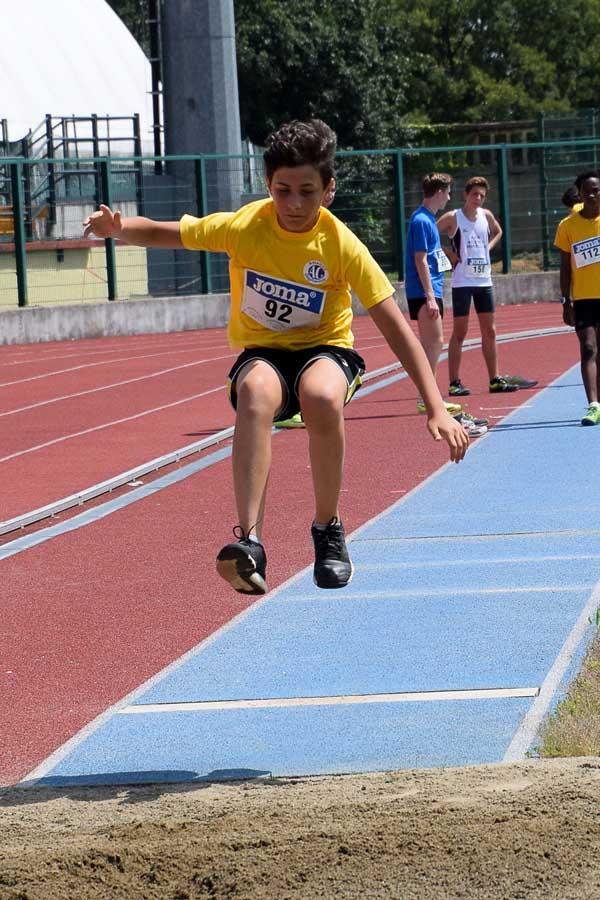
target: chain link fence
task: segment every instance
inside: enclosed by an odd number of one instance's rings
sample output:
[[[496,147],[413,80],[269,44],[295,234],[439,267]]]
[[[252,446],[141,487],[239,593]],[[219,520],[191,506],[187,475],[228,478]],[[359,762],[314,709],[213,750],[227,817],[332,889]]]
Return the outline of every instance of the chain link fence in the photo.
[[[103,202],[126,215],[143,215],[159,220],[178,220],[185,212],[200,216],[220,210],[233,210],[249,201],[267,196],[260,156],[249,153],[241,156],[154,157],[0,158],[0,308],[20,306],[228,292],[228,263],[224,255],[128,247],[113,241],[83,240],[82,221]],[[363,240],[385,271],[394,279],[403,280],[405,238],[408,220],[421,199],[421,178],[429,171],[449,172],[454,180],[452,207],[460,205],[464,182],[473,175],[484,175],[491,185],[487,203],[502,224],[505,236],[494,252],[494,267],[502,272],[556,268],[560,259],[552,243],[557,222],[569,212],[561,203],[562,194],[580,171],[596,168],[600,146],[596,137],[557,140],[340,152],[337,159],[337,193],[331,210]]]

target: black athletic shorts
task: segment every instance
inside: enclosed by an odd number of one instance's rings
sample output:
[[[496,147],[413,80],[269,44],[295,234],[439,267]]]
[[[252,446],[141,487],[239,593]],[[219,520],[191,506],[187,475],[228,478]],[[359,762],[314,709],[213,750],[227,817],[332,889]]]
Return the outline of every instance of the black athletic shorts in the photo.
[[[493,313],[495,309],[492,288],[491,286],[465,286],[465,287],[452,287],[452,297],[453,315],[455,318],[468,316],[472,299],[477,313]]]
[[[256,359],[264,360],[279,374],[287,389],[287,394],[283,409],[276,413],[276,420],[287,419],[301,411],[298,395],[298,386],[301,375],[313,362],[320,358],[330,358],[336,363],[345,375],[348,385],[345,403],[349,402],[362,383],[361,377],[365,370],[364,360],[355,350],[327,345],[319,345],[308,349],[288,351],[277,348],[250,348],[243,351],[237,359],[228,375],[228,388],[230,402],[235,410],[237,402],[236,381],[245,364]]]
[[[417,320],[418,318],[419,311],[424,304],[426,304],[426,298],[423,296],[415,298],[407,298],[407,302],[409,310],[410,320]],[[435,297],[441,317],[443,318],[444,312],[443,302],[442,298]]]
[[[581,299],[573,302],[575,319],[575,330],[587,327],[600,327],[600,299]]]

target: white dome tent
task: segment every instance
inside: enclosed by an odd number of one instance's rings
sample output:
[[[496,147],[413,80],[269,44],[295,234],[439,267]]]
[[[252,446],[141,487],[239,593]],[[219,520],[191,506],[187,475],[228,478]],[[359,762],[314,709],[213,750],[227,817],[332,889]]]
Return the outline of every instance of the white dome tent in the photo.
[[[0,42],[2,62],[2,77],[0,81],[0,120],[6,120],[10,142],[18,141],[37,129],[48,113],[54,117],[91,116],[131,117],[139,113],[142,142],[145,150],[152,152],[151,66],[138,43],[105,0],[28,0],[23,3],[3,3]],[[113,136],[131,136],[131,122],[110,123]]]

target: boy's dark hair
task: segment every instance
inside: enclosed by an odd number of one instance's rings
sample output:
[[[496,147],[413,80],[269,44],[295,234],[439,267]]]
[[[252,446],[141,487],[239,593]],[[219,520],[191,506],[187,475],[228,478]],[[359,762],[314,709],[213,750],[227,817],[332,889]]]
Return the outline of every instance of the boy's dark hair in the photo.
[[[334,176],[334,160],[337,143],[336,133],[320,119],[313,119],[304,122],[296,120],[286,123],[267,137],[263,156],[267,178],[269,182],[279,167],[297,167],[309,164],[319,171],[324,188]]]
[[[565,190],[561,198],[561,202],[570,209],[572,209],[574,205],[580,201],[580,197],[578,188],[574,185],[572,185]]]
[[[452,177],[445,173],[439,173],[433,172],[424,176],[422,183],[423,194],[426,198],[434,196],[438,190],[444,190],[452,185]]]
[[[591,170],[582,173],[577,176],[575,180],[575,186],[579,192],[584,182],[591,178],[600,179],[600,173],[596,170]]]
[[[479,187],[483,188],[487,193],[489,190],[489,184],[486,178],[482,176],[473,176],[466,182],[464,190],[467,195],[474,187]]]

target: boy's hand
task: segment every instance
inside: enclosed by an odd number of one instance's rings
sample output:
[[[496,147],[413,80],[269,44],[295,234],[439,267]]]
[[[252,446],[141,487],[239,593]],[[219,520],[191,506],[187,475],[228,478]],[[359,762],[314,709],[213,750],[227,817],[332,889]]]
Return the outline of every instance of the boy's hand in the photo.
[[[447,443],[450,450],[450,460],[457,463],[463,459],[467,450],[469,443],[469,437],[466,431],[461,424],[454,419],[447,411],[444,410],[438,414],[428,417],[427,426],[435,441],[441,441],[443,438]]]
[[[121,214],[119,211],[113,212],[108,206],[101,204],[99,210],[93,213],[83,222],[84,228],[84,239],[91,235],[100,238],[119,238],[122,228]]]

